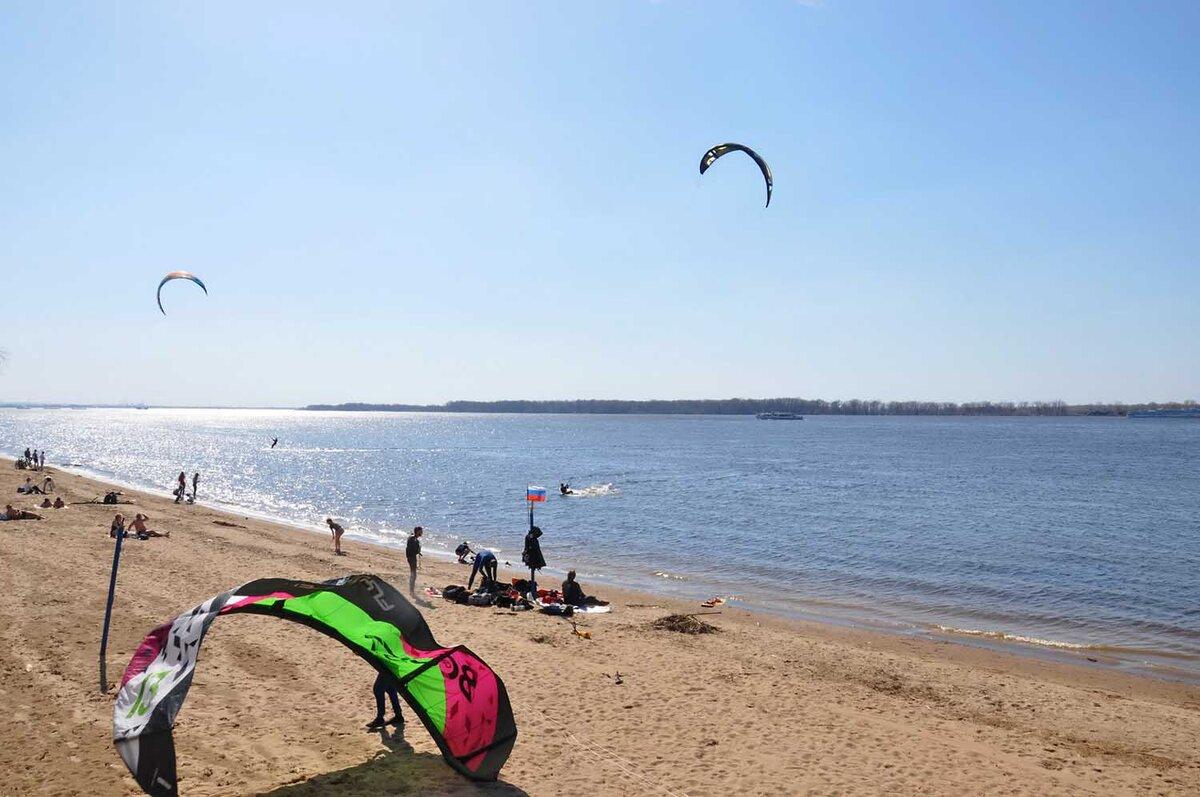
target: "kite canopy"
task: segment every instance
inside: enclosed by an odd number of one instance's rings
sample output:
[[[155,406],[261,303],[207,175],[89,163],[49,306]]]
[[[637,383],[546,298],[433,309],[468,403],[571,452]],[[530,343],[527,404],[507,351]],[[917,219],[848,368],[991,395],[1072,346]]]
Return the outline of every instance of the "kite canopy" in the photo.
[[[152,795],[177,795],[176,766],[172,728],[191,683],[201,642],[216,617],[233,613],[261,614],[299,622],[336,639],[383,674],[393,676],[400,691],[438,745],[447,763],[469,779],[495,781],[518,735],[503,681],[488,665],[463,646],[444,648],[437,643],[420,613],[397,590],[374,575],[354,575],[322,583],[282,579],[261,579],[219,594],[151,631],[139,646],[125,672],[114,708],[113,735],[117,750],[144,791]]]
[[[183,279],[192,281],[204,290],[207,296],[207,289],[203,282],[197,277],[191,273],[186,271],[174,271],[169,273],[160,281],[157,291],[157,300],[160,310],[165,315],[161,300],[161,291],[164,285],[168,282],[177,279]]]
[[[753,150],[743,145],[735,143],[724,143],[716,146],[707,151],[702,158],[700,164],[700,172],[702,176],[714,162],[729,152],[740,151],[745,153],[754,160],[760,169],[765,180],[767,193],[766,207],[769,207],[773,185],[773,177],[769,166],[764,159]]]

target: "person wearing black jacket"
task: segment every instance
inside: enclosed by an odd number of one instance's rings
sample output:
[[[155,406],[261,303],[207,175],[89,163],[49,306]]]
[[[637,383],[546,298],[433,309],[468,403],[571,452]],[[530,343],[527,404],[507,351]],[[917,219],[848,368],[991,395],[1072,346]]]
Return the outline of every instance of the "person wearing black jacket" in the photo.
[[[539,527],[535,526],[530,529],[525,538],[522,559],[526,566],[530,568],[530,582],[535,585],[532,589],[536,589],[536,570],[546,567],[546,562],[542,553],[539,539],[543,534]]]
[[[409,582],[410,596],[415,597],[415,584],[417,575],[418,561],[418,557],[421,556],[421,546],[420,539],[423,533],[423,528],[417,525],[414,529],[406,544],[406,557],[410,570],[410,578]]]

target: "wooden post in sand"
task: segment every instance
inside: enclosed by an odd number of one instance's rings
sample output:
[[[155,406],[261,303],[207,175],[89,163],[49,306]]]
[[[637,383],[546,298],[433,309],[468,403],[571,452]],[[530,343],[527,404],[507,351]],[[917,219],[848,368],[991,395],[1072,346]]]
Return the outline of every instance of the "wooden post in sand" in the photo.
[[[122,542],[125,535],[123,530],[116,534],[116,538],[113,561],[104,619],[99,657],[99,671],[100,693],[107,694],[106,659],[106,652],[112,608],[114,603],[116,582]]]

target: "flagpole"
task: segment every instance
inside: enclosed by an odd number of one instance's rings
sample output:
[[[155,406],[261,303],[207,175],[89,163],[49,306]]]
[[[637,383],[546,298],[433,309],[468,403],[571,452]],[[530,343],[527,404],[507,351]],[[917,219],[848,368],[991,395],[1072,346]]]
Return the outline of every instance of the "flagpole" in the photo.
[[[108,687],[106,675],[106,651],[110,625],[111,613],[114,601],[119,560],[123,539],[125,534],[122,528],[115,534],[116,540],[104,619],[99,657],[99,669],[100,689],[101,693],[107,693]]]

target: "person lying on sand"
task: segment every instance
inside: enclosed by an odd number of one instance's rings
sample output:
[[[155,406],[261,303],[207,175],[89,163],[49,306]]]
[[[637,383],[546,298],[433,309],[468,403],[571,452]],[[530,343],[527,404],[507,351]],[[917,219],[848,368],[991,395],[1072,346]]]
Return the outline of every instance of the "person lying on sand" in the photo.
[[[332,519],[327,517],[326,522],[330,529],[332,534],[334,550],[335,555],[344,555],[341,548],[340,541],[344,531],[343,527]]]
[[[4,517],[5,520],[39,520],[43,519],[41,515],[25,510],[21,510],[15,509],[11,504],[6,506]]]
[[[562,584],[562,590],[563,602],[568,605],[581,607],[586,606],[606,606],[609,602],[585,594],[580,584],[576,579],[576,570],[569,570],[566,579]]]
[[[149,517],[138,512],[130,525],[130,531],[140,539],[145,540],[154,537],[169,537],[170,532],[161,533],[147,528],[146,523]]]

